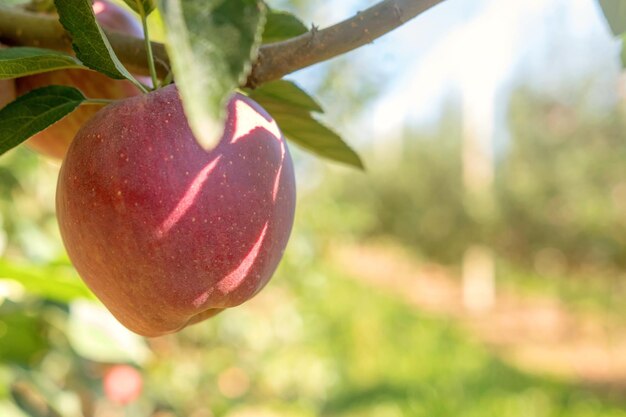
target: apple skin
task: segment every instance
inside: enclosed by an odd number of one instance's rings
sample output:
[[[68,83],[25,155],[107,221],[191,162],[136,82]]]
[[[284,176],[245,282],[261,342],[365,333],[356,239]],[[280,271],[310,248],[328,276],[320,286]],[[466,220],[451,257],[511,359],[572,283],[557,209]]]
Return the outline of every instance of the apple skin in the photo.
[[[78,87],[88,98],[121,99],[139,94],[140,90],[127,80],[114,80],[98,72],[84,70],[71,69],[42,73],[16,79],[17,94],[22,95],[34,89],[50,85],[60,85]],[[62,159],[73,138],[81,126],[95,114],[102,106],[95,105],[81,106],[69,115],[26,141],[27,146],[36,151],[51,158]],[[92,5],[98,21],[104,28],[139,37],[143,37],[143,32],[141,26],[131,13],[116,5],[104,0],[96,0]]]
[[[4,80],[0,80],[0,109],[7,105],[7,104],[11,102],[16,98],[16,94],[15,83],[13,79],[8,79]]]
[[[291,231],[295,207],[295,181],[292,161],[284,139],[273,119],[256,103],[241,94],[235,94],[228,103],[225,129],[218,145],[208,153],[198,145],[187,123],[176,87],[171,85],[148,94],[131,98],[107,106],[83,126],[72,143],[61,168],[57,190],[57,215],[62,237],[71,261],[87,285],[121,323],[138,334],[151,337],[174,332],[248,300],[266,285],[281,259]]]
[[[16,97],[16,93],[15,80],[13,79],[5,79],[0,81],[0,109],[1,109],[8,104],[13,101]],[[7,47],[0,43],[0,49]]]

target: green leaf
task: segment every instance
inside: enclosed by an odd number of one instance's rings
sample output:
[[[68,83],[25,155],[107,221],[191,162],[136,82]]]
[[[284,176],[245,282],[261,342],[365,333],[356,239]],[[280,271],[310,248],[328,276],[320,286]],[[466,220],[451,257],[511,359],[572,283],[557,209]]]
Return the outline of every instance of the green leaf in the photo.
[[[282,11],[278,11],[270,9],[267,14],[267,18],[262,37],[262,44],[276,42],[298,36],[307,32],[308,30],[306,26],[295,16],[288,12]]]
[[[84,95],[76,88],[64,86],[48,86],[33,90],[21,96],[0,110],[0,155],[18,145],[40,131],[46,128],[70,113],[85,100]]]
[[[365,168],[358,154],[345,143],[339,135],[312,117],[311,112],[321,112],[320,106],[307,94],[294,83],[284,80],[280,80],[265,84],[249,93],[250,97],[257,102],[270,113],[277,123],[286,138],[305,149],[319,156],[361,169]]]
[[[71,267],[65,266],[50,265],[38,266],[12,263],[4,260],[0,260],[0,281],[7,279],[17,282],[29,293],[34,294],[43,298],[60,302],[67,303],[75,299],[81,298],[86,299],[96,299],[75,273]]]
[[[44,324],[40,315],[34,314],[32,310],[21,304],[15,304],[12,306],[5,302],[0,308],[0,320],[2,323],[3,331],[0,335],[0,362],[12,364],[25,365],[32,364],[46,352],[49,348],[49,343],[43,331]]]
[[[286,80],[277,80],[263,85],[252,91],[251,96],[256,100],[272,100],[282,102],[285,104],[305,110],[322,113],[324,111],[317,102],[303,90],[293,82]]]
[[[614,35],[617,36],[626,32],[626,2],[623,0],[599,0],[599,3],[607,21]]]
[[[167,48],[172,64],[177,86],[183,101],[185,112],[196,138],[201,146],[207,149],[214,147],[222,134],[225,115],[225,104],[232,91],[244,81],[251,67],[251,60],[256,56],[264,23],[265,6],[256,0],[161,0],[159,9],[164,19],[166,30]]]
[[[77,57],[88,67],[115,79],[122,79],[135,80],[122,64],[117,57],[104,33],[96,21],[90,0],[55,0],[60,22],[70,35],[72,39],[72,45]]]
[[[0,49],[0,79],[16,78],[28,75],[61,69],[78,68],[86,69],[80,61],[70,55],[61,52],[39,48],[25,47],[12,47],[10,48]]]
[[[141,16],[142,15],[148,16],[155,8],[155,0],[124,0],[125,3],[133,10]]]

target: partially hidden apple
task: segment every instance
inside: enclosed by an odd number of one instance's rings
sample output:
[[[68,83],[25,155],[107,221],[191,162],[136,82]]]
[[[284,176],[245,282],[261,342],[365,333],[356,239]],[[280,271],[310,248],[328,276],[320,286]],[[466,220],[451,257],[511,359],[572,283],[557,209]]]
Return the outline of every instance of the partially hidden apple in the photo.
[[[13,79],[5,79],[0,81],[0,109],[7,105],[9,103],[13,101],[16,97],[16,93],[15,80]],[[0,49],[7,46],[0,44]]]
[[[98,72],[84,70],[71,69],[47,72],[16,79],[17,94],[21,95],[37,88],[49,85],[61,85],[77,87],[89,98],[121,99],[139,94],[140,90],[127,80],[114,80]],[[102,107],[97,105],[81,106],[69,115],[28,140],[26,145],[42,154],[53,158],[62,159],[65,154],[70,143],[80,127],[96,113]],[[93,10],[100,25],[107,29],[143,38],[143,32],[141,26],[131,13],[120,7],[106,0],[95,0],[93,4]]]
[[[225,129],[217,147],[207,152],[198,145],[188,125],[176,87],[171,85],[154,92],[120,101],[104,108],[82,127],[72,143],[61,168],[57,190],[57,215],[63,240],[71,260],[81,277],[117,319],[129,329],[144,336],[157,336],[170,333],[214,315],[223,309],[239,305],[253,296],[268,282],[280,261],[292,227],[295,205],[295,180],[291,158],[284,139],[275,121],[256,103],[242,94],[234,94],[228,102]]]
[[[15,83],[13,79],[6,79],[4,80],[0,80],[0,109],[15,99],[16,95]]]

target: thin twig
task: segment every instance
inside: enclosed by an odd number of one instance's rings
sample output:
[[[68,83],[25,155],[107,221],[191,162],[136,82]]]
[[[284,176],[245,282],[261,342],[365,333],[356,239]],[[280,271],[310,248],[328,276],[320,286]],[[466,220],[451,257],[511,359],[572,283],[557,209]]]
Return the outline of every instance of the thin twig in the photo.
[[[446,0],[385,0],[357,14],[351,18],[324,29],[316,29],[294,38],[281,42],[265,45],[260,49],[258,58],[247,81],[247,86],[254,87],[269,81],[279,79],[288,74],[309,66],[338,56],[372,42],[376,39],[389,32],[434,6]]]

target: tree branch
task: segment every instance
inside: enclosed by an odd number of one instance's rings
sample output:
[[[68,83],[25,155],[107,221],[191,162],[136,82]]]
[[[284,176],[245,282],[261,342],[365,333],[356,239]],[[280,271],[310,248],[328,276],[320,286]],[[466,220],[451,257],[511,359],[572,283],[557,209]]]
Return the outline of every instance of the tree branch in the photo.
[[[260,48],[258,57],[246,82],[246,86],[253,88],[267,82],[279,79],[288,74],[345,53],[369,43],[445,0],[384,0],[349,19],[322,30],[315,28],[300,36],[284,41],[264,45]],[[0,6],[0,42],[10,45],[34,46],[67,51],[71,50],[71,40],[56,18],[5,6]],[[131,72],[140,75],[149,75],[145,46],[143,40],[107,30],[107,35],[111,44],[121,60]],[[152,42],[153,50],[159,76],[164,77],[169,70],[169,61],[163,44]]]
[[[376,39],[398,27],[427,10],[446,0],[384,0],[349,19],[322,30],[314,29],[300,36],[284,41],[266,45],[260,48],[258,58],[247,81],[247,86],[254,87],[269,81],[275,80],[295,71],[340,55],[372,42]]]

